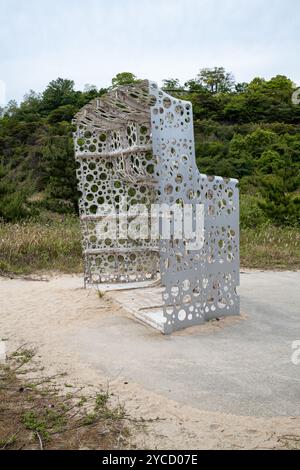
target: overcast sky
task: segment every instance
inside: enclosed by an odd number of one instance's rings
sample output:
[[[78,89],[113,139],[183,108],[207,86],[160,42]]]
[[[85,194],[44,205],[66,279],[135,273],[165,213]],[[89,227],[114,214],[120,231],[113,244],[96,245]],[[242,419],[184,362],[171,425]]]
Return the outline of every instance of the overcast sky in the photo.
[[[179,78],[181,82],[196,76],[201,67],[223,66],[234,73],[237,81],[248,81],[257,76],[268,78],[277,74],[285,74],[300,85],[300,0],[294,0],[0,0],[1,38],[0,59],[0,80],[6,84],[6,100],[15,99],[20,100],[30,88],[41,92],[50,81],[59,77],[74,79],[77,90],[81,89],[88,83],[102,87],[109,86],[112,76],[123,71],[131,71],[141,78],[149,78],[160,83],[163,78]]]

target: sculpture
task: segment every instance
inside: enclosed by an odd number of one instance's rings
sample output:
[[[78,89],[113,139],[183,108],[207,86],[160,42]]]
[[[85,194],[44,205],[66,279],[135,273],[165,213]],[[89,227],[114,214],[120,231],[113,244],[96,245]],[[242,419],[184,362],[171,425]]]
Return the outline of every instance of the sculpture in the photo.
[[[78,184],[80,195],[79,204],[85,262],[85,284],[114,283],[126,283],[155,279],[160,271],[160,282],[164,286],[163,299],[164,333],[169,333],[219,316],[239,314],[239,297],[235,289],[239,284],[239,205],[237,180],[206,176],[198,172],[195,159],[192,109],[191,103],[173,97],[160,90],[154,82],[143,81],[132,85],[120,87],[84,106],[74,119],[77,128],[74,137]],[[184,225],[184,216],[189,222],[189,232]]]

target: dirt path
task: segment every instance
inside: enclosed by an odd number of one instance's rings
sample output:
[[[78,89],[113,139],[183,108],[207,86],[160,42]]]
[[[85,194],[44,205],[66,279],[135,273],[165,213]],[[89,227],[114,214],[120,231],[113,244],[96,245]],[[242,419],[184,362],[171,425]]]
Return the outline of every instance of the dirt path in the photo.
[[[130,322],[125,311],[108,296],[100,299],[95,290],[83,290],[81,277],[68,275],[60,276],[53,275],[44,281],[0,278],[0,340],[4,340],[9,353],[22,344],[37,348],[39,359],[44,366],[47,375],[54,375],[60,372],[68,372],[68,383],[106,387],[109,382],[109,388],[116,398],[124,403],[129,414],[134,418],[142,418],[147,420],[146,431],[137,433],[133,436],[131,445],[140,448],[175,449],[228,448],[277,448],[282,446],[293,447],[300,437],[300,418],[296,416],[284,417],[272,417],[240,416],[232,414],[202,410],[197,407],[186,406],[177,401],[168,399],[165,395],[151,392],[139,383],[128,382],[124,379],[126,371],[121,372],[114,377],[105,373],[91,361],[84,360],[77,338],[81,330],[99,327],[99,321],[125,319]],[[98,361],[101,367],[101,356]]]

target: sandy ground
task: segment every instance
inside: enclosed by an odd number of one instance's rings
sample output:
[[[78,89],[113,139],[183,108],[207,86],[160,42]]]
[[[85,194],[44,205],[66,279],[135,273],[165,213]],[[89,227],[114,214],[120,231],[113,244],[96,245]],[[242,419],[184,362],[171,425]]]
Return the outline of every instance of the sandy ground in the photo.
[[[83,328],[91,330],[99,326],[99,321],[110,319],[126,318],[129,323],[128,314],[107,294],[101,299],[94,290],[83,290],[81,277],[68,275],[46,275],[43,280],[0,278],[0,340],[5,340],[8,352],[13,351],[22,344],[37,348],[38,358],[45,368],[46,375],[54,375],[60,372],[68,372],[68,377],[63,382],[105,388],[109,385],[109,389],[125,406],[130,417],[146,420],[145,430],[133,433],[130,445],[148,449],[267,449],[278,448],[300,439],[300,416],[277,416],[273,417],[247,416],[204,410],[199,407],[186,406],[178,401],[169,399],[163,394],[151,391],[138,382],[127,382],[122,371],[114,377],[103,373],[102,369],[83,359],[77,339],[78,334]],[[224,323],[224,328],[231,328],[230,319],[228,324]]]

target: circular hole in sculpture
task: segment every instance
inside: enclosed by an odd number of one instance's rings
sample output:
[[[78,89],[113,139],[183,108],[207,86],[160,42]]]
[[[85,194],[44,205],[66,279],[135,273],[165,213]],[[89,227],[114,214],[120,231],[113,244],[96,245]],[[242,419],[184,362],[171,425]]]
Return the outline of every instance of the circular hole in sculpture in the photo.
[[[184,321],[186,317],[186,313],[185,310],[181,309],[178,313],[178,318],[180,321]]]
[[[167,107],[167,109],[171,107],[172,103],[170,98],[169,97],[165,97],[163,100],[163,104],[166,109]]]

